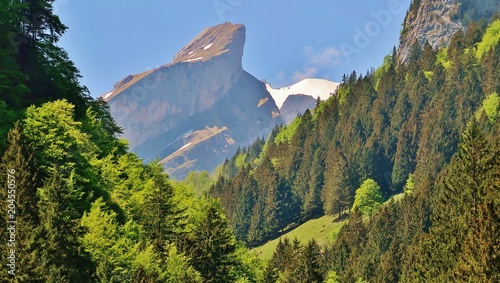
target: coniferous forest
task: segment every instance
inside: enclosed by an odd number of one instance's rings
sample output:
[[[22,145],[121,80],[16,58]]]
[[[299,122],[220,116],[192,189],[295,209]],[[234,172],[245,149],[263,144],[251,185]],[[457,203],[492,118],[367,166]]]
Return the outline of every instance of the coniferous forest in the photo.
[[[466,31],[456,33],[447,47],[437,50],[426,44],[415,43],[407,62],[399,62],[395,51],[385,57],[383,65],[365,73],[354,72],[345,76],[335,96],[300,115],[290,125],[275,128],[270,137],[258,138],[251,146],[241,149],[221,166],[212,185],[204,172],[194,182],[207,190],[192,189],[193,173],[184,183],[170,180],[158,162],[146,164],[128,149],[127,141],[117,138],[122,131],[115,123],[105,102],[92,97],[84,86],[79,84],[79,71],[57,42],[67,28],[52,11],[52,1],[0,0],[0,179],[2,183],[0,213],[2,267],[0,273],[0,282],[371,282],[496,282],[500,281],[500,75],[500,16],[490,20],[471,21]],[[270,260],[259,259],[248,250],[278,236],[305,221],[325,214],[348,220],[330,244],[302,243],[295,239],[281,238]]]

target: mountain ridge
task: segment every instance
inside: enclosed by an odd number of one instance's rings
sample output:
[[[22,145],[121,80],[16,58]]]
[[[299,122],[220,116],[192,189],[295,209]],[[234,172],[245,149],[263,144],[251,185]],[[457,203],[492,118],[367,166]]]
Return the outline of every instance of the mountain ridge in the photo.
[[[279,110],[272,97],[266,90],[265,85],[243,69],[242,62],[246,28],[241,24],[224,23],[219,25],[205,29],[179,51],[171,62],[143,73],[128,76],[116,83],[114,90],[101,96],[109,103],[111,113],[118,125],[124,129],[123,137],[129,140],[131,150],[149,161],[158,158],[165,161],[166,171],[176,178],[183,178],[189,170],[204,170],[211,171],[226,158],[236,151],[237,147],[249,144],[257,137],[269,134],[274,126],[283,123]],[[198,142],[186,146],[190,137],[204,135],[207,129],[226,129]],[[198,152],[196,157],[189,152]]]

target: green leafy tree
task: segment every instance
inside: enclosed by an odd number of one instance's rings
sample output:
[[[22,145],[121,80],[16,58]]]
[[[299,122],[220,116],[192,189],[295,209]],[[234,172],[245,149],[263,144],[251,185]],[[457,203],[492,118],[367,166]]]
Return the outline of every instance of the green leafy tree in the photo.
[[[381,195],[380,188],[375,181],[371,179],[366,179],[363,183],[356,191],[356,193],[352,209],[358,208],[364,215],[370,215],[383,203],[383,199]]]
[[[94,276],[98,278],[100,282],[131,282],[133,266],[133,261],[136,254],[136,249],[137,237],[130,237],[134,234],[129,232],[134,225],[132,222],[128,222],[124,227],[118,223],[116,213],[111,210],[107,209],[103,200],[99,197],[92,205],[90,212],[84,214],[81,220],[81,224],[85,231],[84,235],[80,239],[81,245],[86,252],[89,253],[92,260],[96,266],[96,270]]]
[[[94,144],[90,142],[88,134],[81,132],[81,122],[74,120],[74,106],[63,99],[47,103],[40,107],[30,106],[26,112],[26,119],[24,120],[23,133],[29,142],[29,145],[35,157],[41,177],[47,177],[51,175],[56,167],[63,176],[67,177],[72,170],[76,168],[75,175],[75,180],[79,186],[85,184],[88,186],[91,179],[91,173],[88,162],[93,156],[97,150]]]
[[[189,263],[190,259],[182,253],[179,253],[177,249],[174,245],[167,247],[168,252],[168,256],[165,262],[165,282],[170,283],[199,283],[203,282],[200,273],[193,268]]]
[[[487,116],[490,120],[492,122],[496,122],[497,119],[500,114],[500,98],[496,92],[491,94],[483,101],[483,108]]]

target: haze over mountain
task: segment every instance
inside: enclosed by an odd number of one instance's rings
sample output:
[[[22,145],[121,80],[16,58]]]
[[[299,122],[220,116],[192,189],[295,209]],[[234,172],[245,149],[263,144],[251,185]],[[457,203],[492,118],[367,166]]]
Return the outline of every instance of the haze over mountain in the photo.
[[[130,75],[114,85],[114,89],[102,96],[110,105],[111,113],[124,132],[123,137],[129,140],[131,149],[147,162],[157,158],[161,159],[168,173],[175,178],[182,178],[191,170],[212,170],[235,152],[238,147],[247,145],[259,136],[267,136],[275,125],[283,123],[277,106],[263,83],[242,69],[242,59],[245,40],[245,25],[225,23],[204,30],[176,54],[172,62],[140,74]]]

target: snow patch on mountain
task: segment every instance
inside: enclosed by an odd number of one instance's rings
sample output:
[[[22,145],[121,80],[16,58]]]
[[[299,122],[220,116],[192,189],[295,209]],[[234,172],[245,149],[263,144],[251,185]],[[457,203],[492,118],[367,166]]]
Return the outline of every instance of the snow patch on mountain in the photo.
[[[110,97],[113,93],[112,91],[107,93],[103,96],[104,98],[105,99],[106,99]]]
[[[317,79],[311,78],[309,79],[305,79],[297,83],[287,87],[283,87],[278,89],[274,89],[270,84],[266,83],[266,89],[271,95],[275,101],[278,108],[281,108],[283,104],[289,95],[298,94],[302,94],[311,96],[316,99],[318,96],[322,101],[326,100],[333,95],[338,88],[339,84],[328,80],[322,79]]]
[[[184,145],[180,148],[178,149],[180,150],[184,149],[190,146],[191,144],[191,142],[188,143]]]
[[[182,62],[192,62],[197,61],[203,59],[203,57],[198,57],[193,59],[189,59],[185,61]]]

